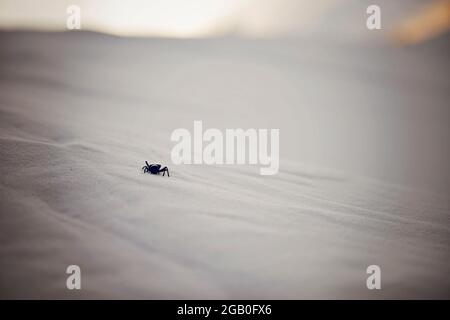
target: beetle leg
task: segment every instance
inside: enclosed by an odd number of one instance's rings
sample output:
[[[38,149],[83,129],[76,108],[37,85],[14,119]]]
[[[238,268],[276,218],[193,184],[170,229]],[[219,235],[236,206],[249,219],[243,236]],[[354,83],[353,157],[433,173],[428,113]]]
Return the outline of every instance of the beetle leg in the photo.
[[[170,176],[169,173],[169,171],[167,167],[165,167],[161,169],[160,172],[163,172],[163,177],[167,171],[168,174],[168,178]]]

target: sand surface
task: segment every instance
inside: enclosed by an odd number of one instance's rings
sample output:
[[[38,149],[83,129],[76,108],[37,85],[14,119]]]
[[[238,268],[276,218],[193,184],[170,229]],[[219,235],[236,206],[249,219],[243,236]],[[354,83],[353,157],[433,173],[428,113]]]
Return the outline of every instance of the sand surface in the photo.
[[[245,41],[238,39],[194,40],[124,39],[89,33],[0,33],[0,298],[225,298],[268,299],[287,298],[450,298],[449,270],[450,208],[448,193],[448,81],[437,63],[432,59],[412,70],[405,67],[415,63],[415,56],[355,47],[350,53],[342,47],[288,41]],[[202,120],[206,127],[227,128],[280,128],[281,162],[279,175],[259,176],[257,166],[175,166],[170,163],[171,131],[183,127],[192,130],[193,120]],[[65,287],[67,265],[78,264],[82,271],[82,291],[69,291]],[[382,290],[366,289],[366,266],[378,264],[382,271]],[[170,166],[171,178],[143,174],[140,170],[145,160]],[[428,112],[424,112],[425,100],[432,97]]]

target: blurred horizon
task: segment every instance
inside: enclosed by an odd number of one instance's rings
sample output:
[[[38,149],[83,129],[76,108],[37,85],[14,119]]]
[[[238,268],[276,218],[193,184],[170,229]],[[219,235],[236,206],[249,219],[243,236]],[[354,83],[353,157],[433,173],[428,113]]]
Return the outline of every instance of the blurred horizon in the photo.
[[[66,0],[62,1],[46,0],[0,0],[0,30],[66,31],[67,8],[73,4],[81,8],[81,30],[131,37],[198,38],[206,38],[226,36],[237,36],[247,38],[306,37],[326,39],[352,40],[357,41],[386,39],[401,26],[409,22],[406,37],[403,33],[401,38],[424,40],[417,36],[417,26],[410,22],[411,18],[437,3],[445,3],[442,9],[437,10],[427,21],[420,20],[422,30],[424,24],[433,24],[437,15],[448,9],[449,0],[432,0],[428,1],[416,0],[390,1],[386,0],[370,1],[339,0],[335,1],[325,0],[314,1],[300,0],[193,0],[189,1],[177,0],[131,0],[127,1],[107,0],[88,1],[84,0]],[[382,30],[369,31],[366,27],[367,7],[373,3],[381,7]],[[449,29],[447,25],[439,27]]]

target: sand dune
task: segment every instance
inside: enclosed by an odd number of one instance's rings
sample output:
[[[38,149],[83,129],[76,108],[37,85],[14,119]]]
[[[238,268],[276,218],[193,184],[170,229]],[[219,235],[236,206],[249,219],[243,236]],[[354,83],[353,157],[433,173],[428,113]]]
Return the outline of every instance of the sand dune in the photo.
[[[266,43],[249,46],[236,38],[223,48],[216,42],[173,42],[155,39],[139,40],[121,39],[99,35],[4,33],[2,37],[0,87],[1,200],[0,293],[1,298],[351,298],[449,298],[449,198],[445,192],[407,186],[299,161],[293,153],[282,152],[280,172],[273,176],[260,176],[255,166],[173,166],[170,162],[170,132],[177,127],[191,127],[193,120],[204,119],[209,126],[254,127],[281,127],[287,117],[308,115],[304,109],[295,109],[295,85],[305,84],[304,80],[283,66],[293,60],[280,53],[272,53]],[[74,292],[65,288],[65,269],[71,263],[82,268],[82,290]],[[369,291],[366,287],[366,267],[372,263],[382,267],[382,291]],[[140,169],[145,159],[170,166],[171,178],[143,174]],[[284,88],[284,102],[273,107],[277,100],[270,92],[263,97],[257,95],[271,86]],[[301,148],[301,139],[295,137],[280,142],[284,150]],[[232,82],[235,70],[243,70],[238,83]],[[195,78],[195,73],[205,76],[211,70],[211,79]],[[305,73],[312,64],[299,62]],[[295,126],[288,123],[286,131],[294,134]],[[226,53],[225,48],[242,48],[242,56],[234,49]],[[343,64],[329,63],[339,69],[347,70]],[[177,59],[188,61],[171,68]],[[252,55],[253,50],[265,50],[260,54]],[[353,83],[352,76],[347,74],[347,83]]]

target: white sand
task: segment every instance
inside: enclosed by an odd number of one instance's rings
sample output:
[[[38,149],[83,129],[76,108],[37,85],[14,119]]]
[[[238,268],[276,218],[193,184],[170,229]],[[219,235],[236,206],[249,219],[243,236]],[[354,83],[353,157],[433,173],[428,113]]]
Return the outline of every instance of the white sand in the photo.
[[[396,60],[397,55],[385,51],[372,55],[375,66],[366,61],[372,49],[348,52],[312,45],[298,46],[291,42],[247,42],[236,39],[194,41],[130,40],[85,33],[59,34],[2,33],[0,68],[0,198],[0,298],[405,298],[450,298],[449,266],[450,214],[448,191],[448,150],[430,142],[448,141],[448,93],[443,71],[434,60],[418,65],[414,72],[405,67],[415,63],[414,56]],[[232,128],[280,128],[281,160],[280,174],[273,176],[258,176],[258,167],[236,166],[172,166],[170,160],[170,133],[178,127],[192,128],[193,120],[203,120],[205,127]],[[65,289],[67,265],[78,264],[82,271],[82,290],[76,292]],[[366,289],[366,266],[377,263],[382,268],[382,289],[370,291]],[[145,175],[139,170],[145,160],[170,166],[171,177]],[[423,100],[433,96],[433,103],[426,110]],[[407,78],[410,91],[400,85]]]

